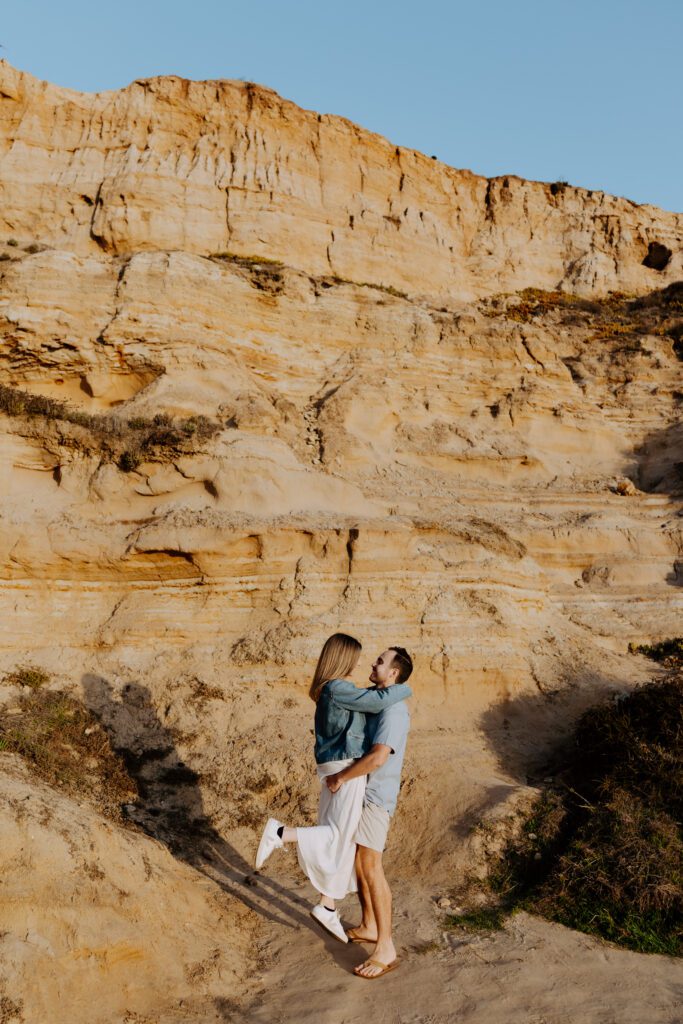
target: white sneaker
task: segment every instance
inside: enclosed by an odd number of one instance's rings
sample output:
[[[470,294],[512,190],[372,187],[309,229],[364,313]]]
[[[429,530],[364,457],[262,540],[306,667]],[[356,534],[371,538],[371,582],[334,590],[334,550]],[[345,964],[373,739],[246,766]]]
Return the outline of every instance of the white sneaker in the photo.
[[[341,923],[338,910],[330,910],[321,904],[317,904],[310,912],[311,916],[327,931],[340,941],[347,944],[349,940]]]
[[[283,827],[281,822],[277,821],[276,819],[270,818],[267,822],[262,835],[256,856],[255,864],[256,870],[260,869],[274,850],[284,846],[283,840],[278,836],[277,832],[278,828]]]

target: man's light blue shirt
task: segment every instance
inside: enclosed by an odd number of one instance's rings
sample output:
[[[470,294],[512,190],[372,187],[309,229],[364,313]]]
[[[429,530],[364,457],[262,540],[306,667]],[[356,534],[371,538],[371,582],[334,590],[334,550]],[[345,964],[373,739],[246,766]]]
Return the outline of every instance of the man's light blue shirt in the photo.
[[[406,700],[387,708],[377,715],[369,716],[366,721],[366,742],[368,747],[377,744],[382,744],[390,747],[392,751],[384,764],[368,776],[364,798],[366,803],[371,803],[382,807],[392,816],[395,810],[400,787],[402,767],[410,724],[410,715]]]

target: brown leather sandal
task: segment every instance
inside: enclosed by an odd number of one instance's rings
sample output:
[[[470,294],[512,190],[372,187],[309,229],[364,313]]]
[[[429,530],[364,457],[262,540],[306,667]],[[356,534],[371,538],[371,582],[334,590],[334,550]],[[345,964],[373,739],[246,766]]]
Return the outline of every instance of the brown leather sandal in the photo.
[[[373,944],[378,940],[374,939],[360,937],[357,933],[358,929],[354,928],[349,928],[346,932],[348,938],[350,942],[354,943],[365,944]]]
[[[375,980],[396,969],[402,963],[398,957],[389,964],[385,964],[377,960],[371,958],[365,961],[356,967],[353,972],[356,976],[370,980]],[[380,972],[370,976],[359,973],[358,968],[366,964],[381,968]]]

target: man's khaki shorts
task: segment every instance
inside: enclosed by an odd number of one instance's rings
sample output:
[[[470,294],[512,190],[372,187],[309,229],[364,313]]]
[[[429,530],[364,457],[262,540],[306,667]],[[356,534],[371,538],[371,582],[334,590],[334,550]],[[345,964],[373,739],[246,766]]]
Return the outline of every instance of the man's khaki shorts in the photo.
[[[384,808],[372,803],[365,803],[355,837],[356,844],[382,853],[385,847],[390,823],[390,815]]]

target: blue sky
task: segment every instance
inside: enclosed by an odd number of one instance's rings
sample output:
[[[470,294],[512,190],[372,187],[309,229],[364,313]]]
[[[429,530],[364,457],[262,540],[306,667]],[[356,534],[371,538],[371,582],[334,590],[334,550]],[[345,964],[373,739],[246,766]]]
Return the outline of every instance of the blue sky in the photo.
[[[448,163],[490,176],[504,173],[595,188],[683,212],[683,76],[680,65],[683,42],[683,0],[571,0],[517,0],[393,2],[275,2],[271,0],[102,0],[18,0],[0,13],[0,51],[13,65],[56,83],[88,91],[122,87],[137,78],[172,72],[190,78],[242,78],[266,84],[303,107],[343,115],[403,146],[419,149]]]

